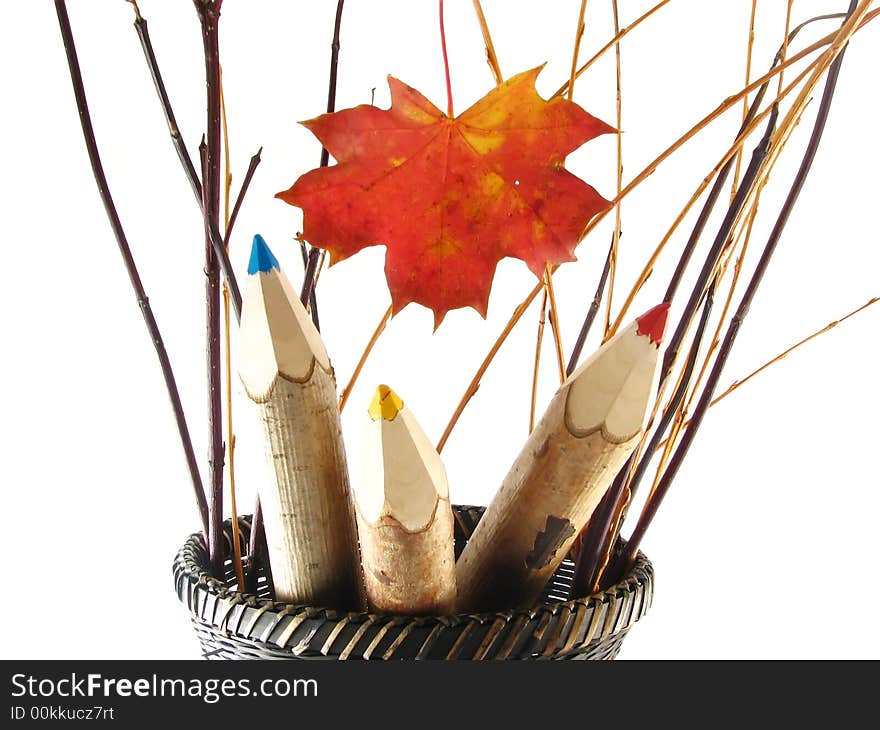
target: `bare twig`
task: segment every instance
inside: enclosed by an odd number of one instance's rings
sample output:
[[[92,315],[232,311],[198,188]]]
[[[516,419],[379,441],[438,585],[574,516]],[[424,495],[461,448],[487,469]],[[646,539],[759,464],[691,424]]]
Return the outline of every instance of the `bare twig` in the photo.
[[[530,405],[529,425],[528,432],[531,433],[534,429],[536,410],[537,394],[540,366],[541,349],[542,347],[546,313],[548,299],[547,288],[545,287],[543,293],[539,314],[539,320],[536,338]]]
[[[617,44],[620,40],[659,10],[670,2],[670,0],[662,0],[618,33],[584,64],[574,74],[575,79],[579,78],[582,74],[606,52]],[[553,95],[554,97],[561,96],[567,93],[572,79],[568,79]]]
[[[586,339],[598,313],[609,272],[613,247],[615,238],[619,240],[619,234],[615,231],[609,251],[593,298],[573,349],[566,370],[566,375],[570,376],[574,371],[580,358]]]
[[[821,102],[809,141],[799,168],[770,235],[734,316],[729,324],[725,337],[691,420],[691,425],[684,433],[680,443],[649,501],[645,506],[614,572],[618,576],[621,570],[632,563],[644,535],[677,473],[697,433],[710,404],[719,379],[755,294],[761,283],[795,204],[812,165],[825,128],[846,46],[842,45],[830,65]],[[866,11],[870,3],[865,1],[857,8],[856,0],[852,0],[848,12],[850,19],[859,10]],[[848,19],[840,34],[848,39],[844,29],[850,28]]]
[[[780,361],[805,344],[829,331],[845,321],[880,301],[880,297],[874,297],[864,304],[845,315],[827,324],[783,351],[741,379],[736,380],[723,392],[712,400],[709,405],[713,406],[728,396],[753,378]]]
[[[260,500],[257,498],[252,519],[248,550],[248,568],[246,579],[245,590],[250,593],[257,593],[257,587],[258,575],[261,568],[267,573],[269,585],[272,585],[271,574],[271,568],[268,558],[268,549]]]
[[[616,196],[618,200],[615,206],[615,221],[609,258],[608,292],[604,333],[605,338],[609,337],[611,325],[611,311],[617,267],[617,262],[621,224],[621,203],[619,199],[622,188],[623,174],[622,145],[622,104],[621,81],[621,61],[619,40],[615,45],[616,110],[616,126],[617,130],[616,141]],[[617,0],[612,0],[612,9],[615,37],[620,34],[618,7]]]
[[[373,333],[359,360],[349,381],[343,390],[340,398],[338,407],[340,412],[343,410],[365,363],[384,329],[391,318],[393,311],[393,307],[389,306]]]
[[[205,61],[207,133],[200,148],[203,162],[202,204],[205,232],[206,313],[209,455],[209,548],[213,574],[222,576],[224,558],[222,533],[224,449],[222,419],[220,351],[220,307],[219,266],[212,239],[212,229],[219,229],[221,138],[219,38],[218,27],[222,0],[193,0],[201,26]]]
[[[556,301],[555,290],[552,279],[553,271],[548,264],[545,269],[544,280],[545,289],[548,295],[549,315],[555,350],[559,375],[560,385],[564,382],[566,378],[563,349],[562,345],[559,321],[559,312]]]
[[[483,37],[485,46],[487,62],[492,72],[496,85],[501,85],[504,81],[492,39],[480,0],[473,0],[473,5],[476,12]]]
[[[544,287],[544,282],[540,282],[517,307],[509,320],[474,375],[456,408],[437,445],[436,450],[440,453],[468,403],[478,389],[480,381],[497,353],[513,329],[527,309]]]
[[[718,172],[720,178],[726,177],[730,168],[729,163],[733,155],[740,156],[744,139],[752,132],[763,117],[769,114],[769,110],[756,113],[772,78],[781,72],[774,67],[778,64],[784,67],[804,57],[813,51],[832,42],[835,34],[831,33],[788,60],[783,60],[781,47],[768,73],[745,87],[743,91],[750,91],[760,87],[752,103],[733,146],[711,172],[700,184],[646,262],[641,273],[629,293],[611,329],[612,334],[619,328],[638,292],[647,280],[660,254],[679,225],[708,184]],[[671,301],[697,242],[714,207],[723,186],[723,181],[716,179],[670,281],[666,296]],[[710,118],[706,117],[675,143],[638,176],[618,198],[623,196],[655,169],[657,164],[668,156],[667,152],[680,145],[683,140]],[[817,59],[776,97],[776,103],[788,96],[799,83],[810,75],[821,59]],[[813,17],[793,29],[789,36],[789,41],[805,27],[814,22],[844,17],[839,13]],[[862,25],[874,19],[879,12],[875,11],[864,18]],[[736,98],[747,104],[746,95],[741,92]],[[721,106],[728,106],[730,99]]]
[[[228,453],[230,505],[230,513],[232,532],[232,549],[233,565],[239,591],[245,590],[245,582],[242,558],[242,546],[238,520],[238,512],[236,490],[235,452],[236,444],[233,419],[230,308],[230,296],[228,286],[224,280],[222,288],[223,302],[223,330],[226,418]],[[228,255],[230,220],[230,199],[232,180],[230,168],[230,151],[227,112],[221,68],[220,89],[220,96],[222,119],[224,177],[224,213],[225,247]]]
[[[316,271],[318,267],[318,249],[308,246],[302,241],[302,250],[304,257],[305,274],[301,294],[301,300],[304,305],[308,302],[308,308],[316,328],[320,331],[320,322],[316,295],[315,291],[316,283]],[[327,104],[326,113],[335,112],[339,55],[341,45],[340,41],[341,25],[344,4],[344,0],[338,0],[336,10],[333,35],[331,43],[331,55],[329,75]],[[329,163],[329,151],[322,146],[319,167],[326,167]]]
[[[100,157],[92,124],[72,31],[67,11],[65,0],[55,0],[55,5],[86,146],[95,180],[137,301],[158,357],[185,456],[204,533],[208,535],[209,529],[208,510],[203,486],[172,367],[154,316],[111,194]]]
[[[180,133],[176,120],[153,49],[146,19],[142,17],[136,3],[132,3],[136,17],[134,25],[140,41],[150,73],[166,119],[172,141],[192,190],[199,205],[202,206],[202,190],[194,165]],[[217,257],[232,298],[232,303],[237,319],[240,319],[241,297],[236,277],[225,250],[223,238],[220,234],[218,225],[211,222],[209,230],[211,244]],[[194,0],[198,5],[200,0]],[[219,2],[217,12],[219,16]]]
[[[637,459],[638,451],[634,453],[621,470],[591,519],[584,537],[576,565],[575,577],[572,589],[573,596],[586,595],[598,590],[602,571],[609,561],[612,548],[624,520],[626,507],[632,501],[650,457],[654,450],[653,445],[662,437],[684,396],[698,356],[699,344],[702,339],[711,313],[713,302],[711,286],[704,301],[701,317],[683,373],[678,385],[665,410],[644,453],[648,455],[640,460],[634,472],[633,466]]]
[[[579,55],[580,47],[585,30],[585,15],[587,0],[581,0],[572,56],[570,76],[566,92],[568,100],[573,99],[574,85],[577,76],[577,64]]]
[[[706,257],[691,294],[675,330],[665,350],[660,380],[665,380],[676,357],[687,328],[705,294],[706,288],[714,272],[722,250],[770,151],[770,139],[776,124],[779,108],[774,104],[764,135],[753,152],[751,160],[740,185]]]
[[[241,206],[248,190],[255,171],[261,160],[262,147],[261,147],[251,158],[239,192],[234,204],[225,229],[224,242],[224,248],[228,250],[231,239],[231,234],[238,216]]]

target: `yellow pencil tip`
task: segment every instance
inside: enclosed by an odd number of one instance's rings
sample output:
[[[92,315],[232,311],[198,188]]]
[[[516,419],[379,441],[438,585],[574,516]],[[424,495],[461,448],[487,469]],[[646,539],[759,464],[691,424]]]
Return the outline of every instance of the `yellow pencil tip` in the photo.
[[[377,389],[368,410],[369,415],[375,422],[381,418],[388,421],[393,420],[404,406],[402,399],[390,388],[386,385],[382,384]]]

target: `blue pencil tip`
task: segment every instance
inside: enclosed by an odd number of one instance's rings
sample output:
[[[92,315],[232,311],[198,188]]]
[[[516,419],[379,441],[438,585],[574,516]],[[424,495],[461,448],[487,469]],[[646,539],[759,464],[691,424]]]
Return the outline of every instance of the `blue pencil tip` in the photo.
[[[274,268],[280,271],[280,265],[261,235],[254,235],[253,244],[247,273],[253,275],[259,272],[268,272]]]

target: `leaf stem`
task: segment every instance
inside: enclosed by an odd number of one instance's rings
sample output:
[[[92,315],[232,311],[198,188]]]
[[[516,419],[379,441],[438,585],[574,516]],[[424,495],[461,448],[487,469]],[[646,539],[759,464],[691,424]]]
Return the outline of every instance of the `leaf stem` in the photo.
[[[186,460],[203,530],[207,537],[209,531],[208,509],[204,490],[174,374],[159,328],[154,316],[108,185],[91,120],[88,104],[65,0],[54,0],[85,143],[95,180],[133,290],[159,361]]]
[[[439,0],[439,23],[442,53],[444,66],[446,88],[447,92],[447,115],[449,119],[454,119],[454,114],[449,63],[447,49],[444,19],[444,0]]]

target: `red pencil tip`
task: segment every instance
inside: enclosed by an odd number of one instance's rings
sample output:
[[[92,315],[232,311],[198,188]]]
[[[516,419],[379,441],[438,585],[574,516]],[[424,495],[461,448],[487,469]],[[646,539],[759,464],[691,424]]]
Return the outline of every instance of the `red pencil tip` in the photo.
[[[636,320],[638,327],[637,334],[642,335],[647,335],[650,339],[652,343],[659,347],[662,341],[665,330],[670,303],[664,302],[651,309]]]

